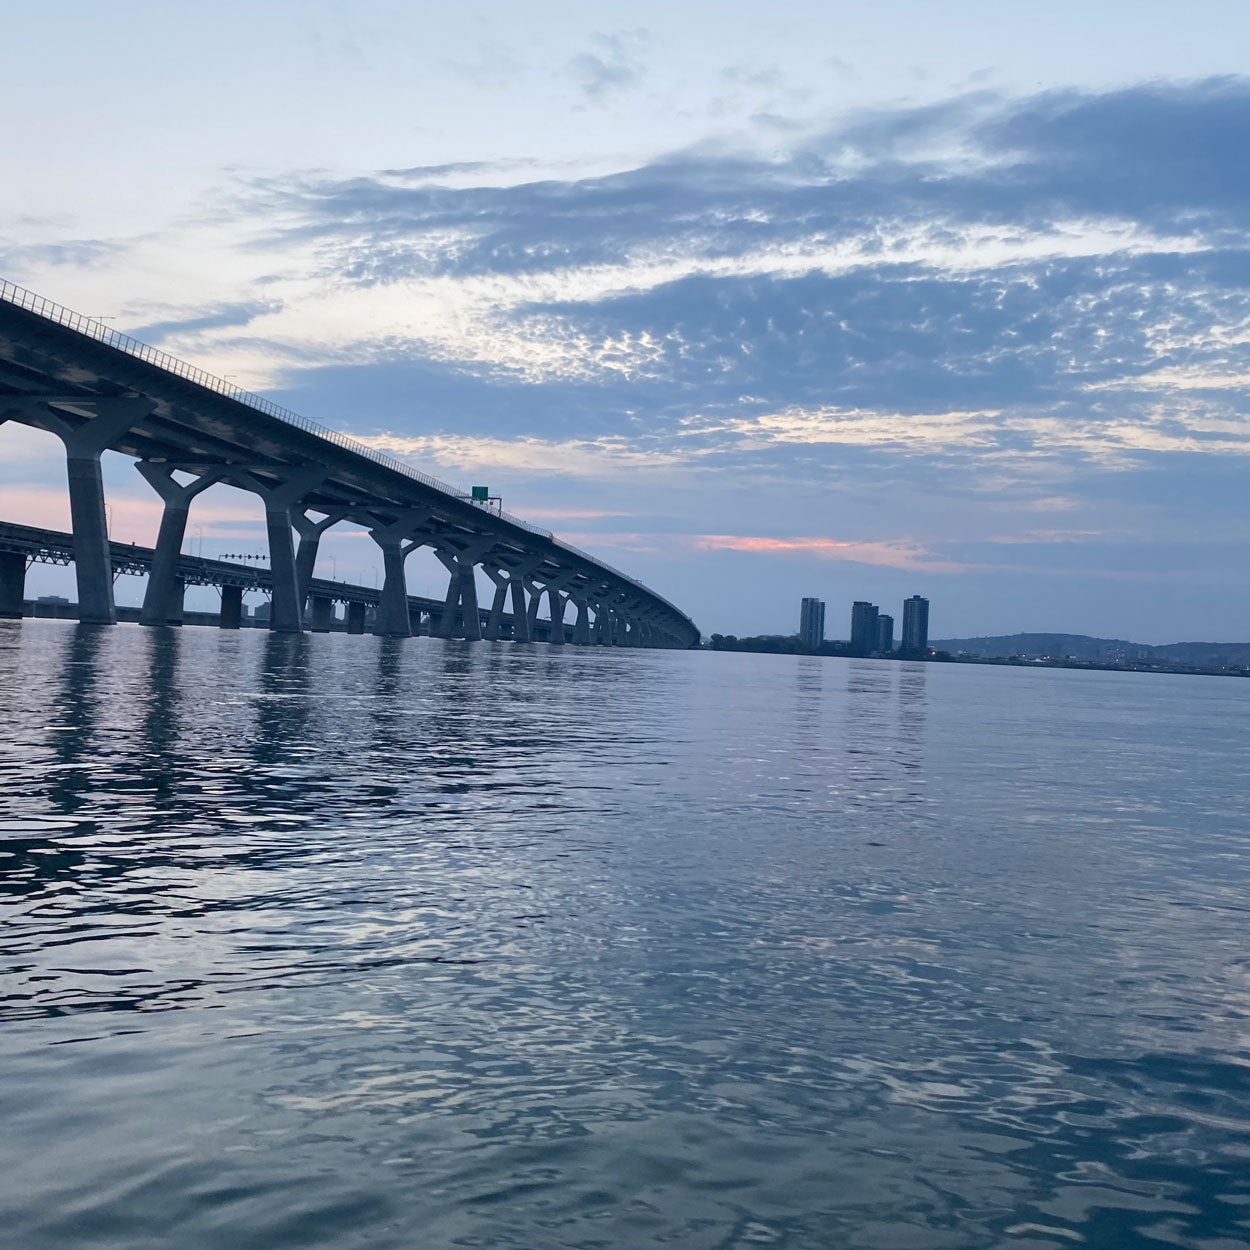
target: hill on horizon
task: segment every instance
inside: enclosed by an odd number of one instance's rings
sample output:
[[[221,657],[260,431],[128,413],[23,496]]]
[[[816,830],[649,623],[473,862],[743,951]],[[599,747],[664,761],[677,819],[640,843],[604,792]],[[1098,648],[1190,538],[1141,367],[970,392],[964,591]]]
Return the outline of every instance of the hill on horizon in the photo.
[[[1027,658],[1051,657],[1101,661],[1153,659],[1185,664],[1208,665],[1250,664],[1250,642],[1184,642],[1156,645],[1067,633],[1019,633],[1013,635],[931,640],[929,645],[935,649],[992,658],[1016,656]]]

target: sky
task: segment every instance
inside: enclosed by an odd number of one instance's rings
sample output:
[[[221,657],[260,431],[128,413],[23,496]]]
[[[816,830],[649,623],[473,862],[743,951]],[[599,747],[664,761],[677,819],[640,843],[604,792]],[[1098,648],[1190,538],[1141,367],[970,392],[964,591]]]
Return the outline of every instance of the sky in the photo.
[[[1250,639],[1246,470],[1250,462],[1250,78],[1239,76],[1250,41],[1250,6],[1231,3],[844,3],[421,4],[210,0],[197,6],[55,0],[6,15],[6,73],[0,81],[0,275],[462,485],[487,484],[506,506],[638,577],[685,608],[706,633],[794,633],[802,595],[826,599],[830,637],[845,637],[854,598],[895,613],[912,593],[929,596],[935,638],[1050,630],[1154,641]],[[52,437],[0,425],[0,518],[67,527],[63,461]],[[195,500],[187,544],[211,555],[263,552],[263,519],[254,497],[216,486]],[[152,542],[159,506],[128,460],[105,457],[113,537]],[[379,562],[367,535],[345,526],[326,536],[320,573],[376,582]],[[412,557],[413,592],[442,594],[441,565]],[[34,569],[30,588],[65,593],[65,570]],[[119,599],[137,603],[142,587],[120,579]]]

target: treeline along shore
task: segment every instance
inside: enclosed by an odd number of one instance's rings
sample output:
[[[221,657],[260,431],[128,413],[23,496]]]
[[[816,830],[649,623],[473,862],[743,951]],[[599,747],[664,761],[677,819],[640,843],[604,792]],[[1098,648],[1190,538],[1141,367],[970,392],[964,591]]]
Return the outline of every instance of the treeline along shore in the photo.
[[[739,636],[715,633],[701,645],[708,650],[929,662],[1120,671],[1250,677],[1250,643],[1178,643],[1159,646],[1070,634],[1025,634],[936,641],[923,651],[896,650],[887,654],[866,652],[841,641],[828,641],[815,648],[807,646],[796,636],[778,635]]]

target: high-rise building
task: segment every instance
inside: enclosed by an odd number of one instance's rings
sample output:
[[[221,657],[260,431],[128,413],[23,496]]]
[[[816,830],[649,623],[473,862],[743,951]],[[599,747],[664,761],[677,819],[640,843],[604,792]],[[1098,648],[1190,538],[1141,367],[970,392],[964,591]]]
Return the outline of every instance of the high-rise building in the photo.
[[[855,601],[852,606],[850,648],[854,651],[865,655],[877,649],[878,607],[865,601]]]
[[[901,649],[910,652],[923,652],[928,650],[928,629],[929,601],[917,594],[904,601],[901,643]]]
[[[812,597],[804,597],[801,602],[799,637],[803,645],[814,650],[823,644],[825,636],[825,604],[822,600]]]
[[[877,619],[877,634],[876,651],[881,654],[889,654],[893,652],[894,646],[894,618],[888,614],[880,613]]]

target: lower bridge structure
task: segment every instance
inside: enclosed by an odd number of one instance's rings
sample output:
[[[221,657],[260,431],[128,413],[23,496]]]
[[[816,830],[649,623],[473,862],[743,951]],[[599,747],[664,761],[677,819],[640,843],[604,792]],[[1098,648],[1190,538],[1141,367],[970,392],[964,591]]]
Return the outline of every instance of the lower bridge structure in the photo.
[[[79,620],[106,625],[118,621],[113,579],[121,572],[147,574],[140,623],[154,626],[180,622],[186,584],[216,585],[222,592],[221,624],[237,624],[245,590],[264,590],[270,597],[269,628],[287,633],[328,627],[335,601],[346,603],[348,631],[362,633],[371,607],[377,633],[407,637],[427,626],[435,636],[598,645],[686,648],[698,645],[699,630],[684,612],[642,583],[543,530],[403,463],[10,283],[0,283],[0,421],[24,424],[56,434],[65,447],[72,534],[66,535],[12,523],[0,524],[0,613],[20,616],[26,567],[32,559],[75,564]],[[257,494],[265,511],[270,566],[264,570],[182,554],[191,501],[219,483]],[[154,549],[109,542],[101,457],[107,449],[127,455],[164,505]],[[315,577],[318,544],[326,529],[343,522],[367,529],[380,550],[385,576],[380,590]],[[410,553],[429,547],[448,573],[447,595],[440,601],[408,595],[404,566]],[[478,569],[494,587],[490,606],[477,602]]]
[[[0,618],[18,618],[41,605],[25,599],[24,577],[32,563],[70,565],[74,557],[73,534],[0,521]],[[221,595],[221,607],[215,621],[224,629],[239,629],[246,618],[242,596],[250,591],[270,595],[273,583],[267,568],[184,554],[180,556],[167,624],[176,625],[183,623],[182,596],[187,585],[215,587]],[[377,587],[315,577],[310,580],[303,624],[314,632],[325,632],[341,627],[350,633],[364,633],[371,624],[376,631],[381,592]],[[156,550],[132,543],[110,542],[112,575],[150,576]],[[412,635],[438,632],[445,601],[409,594],[408,607]],[[514,638],[515,622],[511,611],[492,621],[490,609],[478,608],[483,637]],[[532,621],[531,641],[550,641],[550,627],[547,620]],[[565,622],[565,641],[575,642],[570,624]],[[345,616],[340,620],[333,611],[338,604],[345,606]]]

